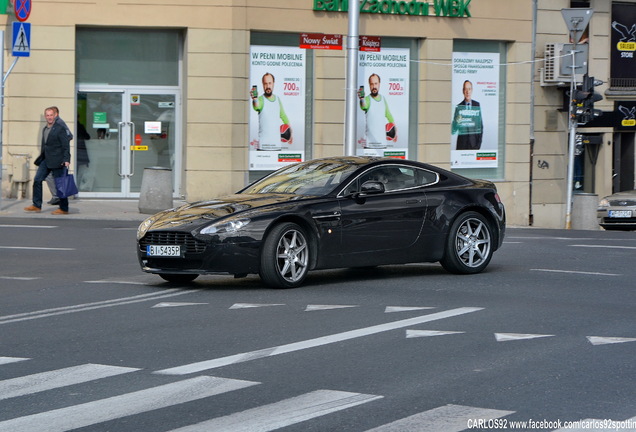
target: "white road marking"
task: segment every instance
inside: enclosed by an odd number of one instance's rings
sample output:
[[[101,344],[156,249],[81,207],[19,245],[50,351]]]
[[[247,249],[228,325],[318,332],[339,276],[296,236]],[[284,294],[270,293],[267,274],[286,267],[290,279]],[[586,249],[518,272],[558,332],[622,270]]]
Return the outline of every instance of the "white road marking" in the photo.
[[[593,345],[615,344],[618,343],[632,342],[636,341],[636,338],[609,337],[587,336],[588,341]]]
[[[0,422],[0,431],[23,432],[43,431],[52,432],[62,432],[84,427],[123,417],[163,408],[216,395],[252,386],[261,383],[232,379],[202,376],[135,392],[77,405]]]
[[[478,420],[483,420],[486,425],[487,421],[497,419],[514,413],[514,411],[506,411],[448,404],[448,405],[425,411],[369,430],[366,432],[394,432],[417,431],[432,431],[455,432],[467,430],[469,421],[474,421],[476,425]]]
[[[391,306],[387,306],[385,309],[385,313],[403,312],[421,310],[434,309],[434,307],[405,307]]]
[[[444,331],[422,330],[410,330],[406,329],[406,338],[428,337],[444,335],[459,334],[463,334],[466,332],[460,331]]]
[[[6,357],[5,357],[0,357],[0,365],[13,363],[22,361],[31,360],[28,358]]]
[[[59,226],[45,226],[25,225],[10,225],[2,224],[4,225],[0,225],[0,228],[17,228],[38,229],[49,229],[56,228]]]
[[[530,334],[508,333],[495,333],[495,337],[498,342],[510,341],[517,340],[523,340],[539,338],[552,337],[555,335],[535,334]]]
[[[302,341],[224,357],[208,360],[166,369],[154,372],[158,374],[181,375],[194,373],[224,366],[307,349],[357,338],[388,331],[416,325],[437,320],[461,315],[478,311],[484,309],[477,307],[464,307],[417,317],[344,332]]]
[[[532,271],[551,272],[558,273],[581,274],[588,275],[611,276],[622,276],[622,274],[607,273],[595,272],[573,271],[568,270],[548,269],[529,269]]]
[[[0,276],[0,279],[13,280],[21,280],[25,281],[32,280],[37,280],[42,278],[38,277],[16,277],[4,276]]]
[[[575,247],[596,248],[620,249],[627,249],[632,250],[636,249],[636,247],[624,246],[601,245],[600,245],[571,245],[569,246]]]
[[[141,369],[94,364],[87,364],[46,372],[0,381],[0,400],[31,394],[43,391],[77,384],[136,371]]]
[[[36,250],[57,251],[73,251],[77,249],[73,248],[62,248],[40,247],[27,247],[7,246],[0,246],[0,249],[4,249],[23,250]]]
[[[256,308],[263,307],[280,306],[284,306],[284,304],[264,304],[244,303],[236,303],[229,308],[230,309],[237,309]]]
[[[173,289],[162,291],[159,293],[153,293],[102,301],[42,310],[11,315],[0,317],[0,325],[42,318],[73,313],[104,308],[124,305],[170,297],[193,293],[201,290],[186,290]]]
[[[303,395],[222,417],[217,418],[177,429],[169,432],[266,432],[275,430],[311,419],[376,400],[383,397],[365,394],[326,390],[318,390]]]
[[[124,281],[112,280],[95,280],[93,281],[84,281],[84,283],[95,284],[116,284],[135,285],[147,285],[147,283],[145,282]]]
[[[154,308],[177,307],[186,306],[202,305],[206,305],[210,303],[196,303],[176,302],[165,302],[163,303],[159,303],[151,307]]]
[[[337,309],[350,308],[359,307],[355,305],[308,305],[305,310],[306,311],[320,311]]]

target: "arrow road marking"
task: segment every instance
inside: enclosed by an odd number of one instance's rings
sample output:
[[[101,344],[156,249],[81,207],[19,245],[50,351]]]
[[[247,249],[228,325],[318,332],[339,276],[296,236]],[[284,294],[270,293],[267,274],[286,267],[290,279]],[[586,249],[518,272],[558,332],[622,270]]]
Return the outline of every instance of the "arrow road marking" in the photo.
[[[614,344],[619,343],[632,342],[636,341],[636,338],[609,337],[587,336],[588,341],[593,345]]]
[[[391,306],[387,306],[385,309],[385,313],[401,312],[414,311],[419,310],[434,309],[434,307],[405,307]]]
[[[151,307],[154,308],[177,307],[184,306],[205,305],[209,304],[207,303],[196,303],[176,302],[162,302],[164,303],[159,303]]]
[[[194,373],[229,365],[292,352],[371,335],[442,319],[461,315],[483,310],[483,308],[475,307],[464,307],[417,317],[344,332],[288,344],[263,349],[189,364],[157,371],[156,374],[177,375],[182,375]]]
[[[311,311],[330,310],[334,309],[351,308],[357,307],[359,306],[351,305],[308,305],[305,310],[306,311]]]
[[[466,332],[460,331],[445,331],[423,330],[406,330],[406,338],[427,337],[456,334],[463,334]]]
[[[243,303],[237,303],[233,305],[228,309],[236,309],[257,308],[262,307],[279,306],[284,306],[284,304],[263,304]]]
[[[29,360],[29,358],[6,357],[0,357],[0,365],[12,363]]]
[[[507,333],[506,333],[495,333],[495,337],[498,342],[517,340],[525,340],[529,339],[549,337],[553,337],[555,335],[532,334]]]

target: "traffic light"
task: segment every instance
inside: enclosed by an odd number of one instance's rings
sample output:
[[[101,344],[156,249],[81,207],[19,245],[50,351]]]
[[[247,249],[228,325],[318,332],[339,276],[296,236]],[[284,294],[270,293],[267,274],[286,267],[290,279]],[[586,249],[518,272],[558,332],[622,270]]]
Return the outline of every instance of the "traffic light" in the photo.
[[[572,112],[579,124],[585,124],[602,115],[602,111],[594,108],[594,103],[603,99],[603,96],[593,90],[595,87],[604,83],[602,81],[598,81],[586,74],[583,77],[581,88],[577,88],[572,96]]]

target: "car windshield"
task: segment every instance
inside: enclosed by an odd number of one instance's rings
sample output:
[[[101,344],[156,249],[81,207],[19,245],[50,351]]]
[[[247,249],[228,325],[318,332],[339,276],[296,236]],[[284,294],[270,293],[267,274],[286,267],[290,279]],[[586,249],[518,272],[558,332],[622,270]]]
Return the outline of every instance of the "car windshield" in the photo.
[[[296,164],[283,168],[245,188],[241,193],[249,194],[268,193],[285,193],[301,195],[311,195],[318,196],[328,194],[354,171],[359,168],[359,165],[346,161],[322,160]]]

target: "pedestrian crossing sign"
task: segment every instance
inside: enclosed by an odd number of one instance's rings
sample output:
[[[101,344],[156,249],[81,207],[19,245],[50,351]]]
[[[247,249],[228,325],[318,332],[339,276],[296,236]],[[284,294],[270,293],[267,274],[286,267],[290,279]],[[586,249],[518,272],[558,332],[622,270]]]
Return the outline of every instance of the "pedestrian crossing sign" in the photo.
[[[18,57],[26,57],[30,56],[30,42],[31,24],[24,22],[13,22],[12,52],[12,55]]]

